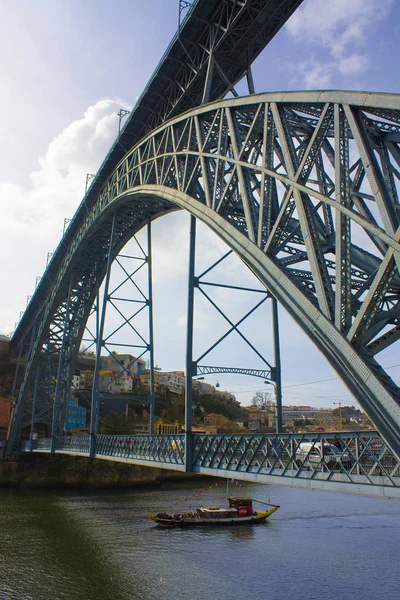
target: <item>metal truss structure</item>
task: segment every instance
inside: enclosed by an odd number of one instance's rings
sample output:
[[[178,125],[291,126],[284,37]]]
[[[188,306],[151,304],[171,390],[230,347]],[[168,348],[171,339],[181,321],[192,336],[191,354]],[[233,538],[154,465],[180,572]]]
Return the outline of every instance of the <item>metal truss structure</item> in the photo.
[[[189,268],[187,335],[186,372],[185,393],[185,423],[186,431],[192,431],[192,378],[203,374],[220,373],[229,373],[253,375],[265,378],[265,383],[274,382],[277,417],[277,432],[282,432],[282,411],[281,372],[277,300],[266,290],[206,281],[204,279],[216,266],[221,265],[232,253],[232,249],[226,253],[212,264],[197,277],[195,273],[196,219],[192,215],[190,229]],[[196,288],[230,326],[224,333],[195,360],[193,358],[194,294]],[[205,366],[198,364],[234,332],[241,338],[264,365],[267,369],[261,370],[229,367]],[[269,298],[272,303],[272,317],[275,366],[271,366],[269,362],[249,340],[239,328],[247,318],[260,308]],[[226,288],[232,291],[242,291],[249,292],[263,297],[249,309],[236,323],[231,320],[221,308],[210,296],[205,290],[205,288]],[[193,465],[186,465],[191,469]]]
[[[398,186],[400,159],[400,101],[397,95],[348,92],[298,92],[282,94],[267,94],[222,101],[196,109],[161,126],[132,149],[116,167],[78,226],[71,242],[62,241],[61,264],[49,292],[43,302],[15,417],[32,398],[38,357],[46,353],[47,360],[38,389],[43,389],[49,367],[56,375],[57,386],[64,387],[94,298],[105,273],[110,249],[116,255],[130,237],[150,220],[180,207],[203,221],[226,242],[286,309],[321,350],[394,451],[400,455],[400,390],[376,360],[376,354],[399,340],[399,259],[400,255]]]
[[[149,433],[154,433],[155,411],[153,317],[152,274],[151,233],[151,220],[147,224],[147,253],[142,247],[136,236],[133,236],[139,256],[128,255],[120,253],[116,255],[110,250],[107,261],[107,268],[104,280],[102,304],[97,298],[97,315],[95,333],[92,343],[96,350],[96,359],[93,380],[90,432],[92,449],[94,445],[94,438],[99,432],[100,402],[101,393],[105,391],[100,384],[101,355],[103,350],[113,357],[118,370],[113,379],[126,375],[131,377],[131,371],[141,358],[148,353],[150,369],[150,380],[148,401],[150,410]],[[119,318],[119,325],[105,334],[106,312],[109,307],[113,308]],[[133,349],[136,356],[127,364],[122,363],[112,354],[116,347],[128,352]],[[137,320],[144,310],[148,313],[148,321],[147,334],[139,331]],[[137,284],[137,274],[147,267],[147,291]],[[118,265],[122,273],[122,280],[119,280],[115,287],[111,285],[112,270],[114,265]],[[115,336],[123,329],[127,330],[129,343],[121,343]],[[110,242],[110,248],[113,248],[113,237],[115,233],[115,218],[112,227]],[[58,432],[53,429],[52,437],[53,441]],[[130,293],[125,292],[128,285],[130,289]]]
[[[229,326],[228,330],[208,348],[204,351],[198,359],[192,362],[191,372],[193,376],[215,373],[234,373],[251,374],[257,371],[253,369],[244,369],[224,367],[216,367],[204,366],[198,363],[207,356],[216,347],[233,333],[237,333],[241,338],[261,360],[268,370],[258,371],[258,375],[265,373],[264,379],[270,379],[274,369],[265,358],[254,346],[240,330],[239,326],[260,307],[261,307],[270,296],[267,290],[263,289],[247,288],[236,285],[231,285],[207,281],[203,281],[203,277],[212,271],[216,266],[221,264],[233,251],[229,251],[223,256],[215,262],[200,275],[192,278],[189,284],[200,291],[203,296],[223,318]],[[204,290],[208,287],[211,288],[221,288],[239,291],[251,292],[257,295],[262,295],[261,299],[235,323],[230,319],[216,302],[210,297],[209,293]]]
[[[389,498],[400,498],[400,462],[377,433],[368,431],[352,433],[346,432],[311,434],[194,435],[192,442],[192,456],[187,460],[187,439],[186,435],[136,436],[107,435],[97,436],[94,457],[179,471],[185,471],[187,461],[193,464],[192,470],[200,474],[219,477],[234,477],[241,480],[285,485]],[[65,454],[89,455],[90,436],[70,436],[56,439],[56,451]],[[51,439],[40,439],[34,442],[33,452],[51,452]],[[330,443],[341,450],[335,455],[329,453]],[[31,451],[31,445],[26,441],[22,450]],[[306,453],[301,449],[307,447]]]
[[[90,179],[85,198],[68,226],[14,333],[12,343],[26,363],[9,433],[7,452],[11,452],[23,428],[32,435],[26,450],[74,453],[222,476],[231,473],[252,481],[284,481],[309,487],[368,489],[395,496],[399,488],[400,426],[400,390],[378,361],[380,352],[398,343],[400,336],[400,216],[399,193],[400,165],[400,95],[353,92],[306,92],[254,94],[251,64],[302,0],[195,0],[145,90],[126,120],[98,173]],[[109,275],[111,263],[130,238],[155,219],[175,210],[186,210],[220,236],[243,261],[273,297],[280,302],[320,350],[381,433],[346,434],[196,436],[191,434],[191,406],[186,402],[186,434],[182,436],[97,436],[96,411],[92,411],[91,436],[60,438],[73,371],[87,322],[94,307],[98,325],[94,336],[98,353],[103,338],[99,288]],[[300,443],[328,443],[333,436],[350,458],[346,462],[310,461],[310,455],[298,460]],[[44,418],[49,422],[51,438],[32,440],[35,421]],[[238,99],[235,84],[246,76],[250,96]],[[192,373],[193,356],[187,351],[187,372]],[[149,289],[146,306],[152,305]],[[153,344],[151,332],[146,348]]]
[[[274,380],[273,377],[274,367],[265,370],[246,368],[226,367],[208,366],[202,365],[197,367],[197,372],[196,376],[214,374],[226,373],[233,374],[237,374],[248,375],[253,377],[257,377],[265,380],[267,379]]]

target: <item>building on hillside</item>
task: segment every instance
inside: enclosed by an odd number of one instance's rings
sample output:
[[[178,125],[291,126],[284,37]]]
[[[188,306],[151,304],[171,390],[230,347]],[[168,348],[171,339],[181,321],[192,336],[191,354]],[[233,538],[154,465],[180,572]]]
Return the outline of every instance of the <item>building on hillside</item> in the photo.
[[[197,379],[193,379],[192,382],[193,390],[197,392],[201,395],[212,395],[216,392],[216,388],[212,385],[203,381]]]
[[[255,432],[262,431],[274,427],[275,416],[273,411],[266,410],[262,410],[252,406],[246,408],[248,412],[248,427],[250,431]]]
[[[205,434],[206,432],[206,430],[204,426],[197,426],[193,425],[192,428],[192,433],[195,434]],[[183,431],[185,430],[180,430]]]
[[[108,356],[101,356],[101,369],[104,369],[119,373],[122,375],[137,375],[146,371],[146,364],[145,360],[136,357],[130,354],[119,354],[115,353]]]
[[[133,377],[125,374],[122,376],[120,372],[103,369],[99,371],[99,380],[100,392],[103,392],[113,394],[123,394],[131,392],[133,389]]]
[[[87,424],[87,412],[85,408],[79,406],[77,398],[69,398],[67,408],[67,416],[65,425],[65,429],[68,430],[79,428],[86,428]]]
[[[101,356],[101,368],[99,372],[100,386],[100,391],[115,394],[122,394],[131,392],[140,385],[139,378],[141,373],[145,372],[145,361],[130,354],[119,354],[115,353],[107,357]]]
[[[333,424],[339,419],[331,409],[327,408],[319,408],[306,405],[301,405],[297,406],[282,406],[282,416],[283,424],[289,423],[300,420],[314,420],[318,425]]]
[[[223,415],[214,413],[204,416],[204,429],[207,434],[228,433],[232,433],[236,431],[238,427],[236,423],[232,421]]]
[[[81,379],[80,374],[80,370],[76,369],[78,370],[75,370],[72,378],[71,387],[71,392],[73,395],[74,391],[81,389],[80,388],[80,381]]]
[[[7,430],[9,425],[11,414],[12,407],[11,402],[8,398],[0,397],[0,429]]]
[[[210,395],[217,396],[224,400],[228,403],[234,403],[237,401],[235,395],[229,392],[222,390],[216,389],[216,387],[206,382],[196,379],[192,379],[193,390],[197,392],[201,395]]]
[[[90,369],[86,369],[88,370],[80,370],[80,382],[79,380],[80,389],[89,390],[93,388],[93,385],[94,371]]]
[[[158,388],[161,393],[162,389],[175,394],[179,395],[183,395],[185,391],[185,377],[183,371],[174,371],[170,372],[161,372],[158,381]]]
[[[144,373],[140,373],[138,376],[140,383],[140,387],[144,388],[145,390],[149,392],[150,390],[150,370],[146,369]],[[154,381],[155,391],[158,391],[159,381],[160,383],[160,378],[162,374],[160,371],[156,370],[154,372]]]
[[[141,373],[145,372],[145,361],[130,354],[115,354],[105,357],[101,356],[99,375],[101,391],[115,394],[128,393],[139,387],[140,383],[139,377]],[[83,389],[91,389],[93,386],[94,371],[95,363],[93,363],[93,369],[83,369],[75,371],[73,381],[72,388],[76,390]]]
[[[228,404],[236,403],[237,402],[236,397],[235,395],[227,391],[223,390],[216,390],[216,392],[217,396],[221,398]]]

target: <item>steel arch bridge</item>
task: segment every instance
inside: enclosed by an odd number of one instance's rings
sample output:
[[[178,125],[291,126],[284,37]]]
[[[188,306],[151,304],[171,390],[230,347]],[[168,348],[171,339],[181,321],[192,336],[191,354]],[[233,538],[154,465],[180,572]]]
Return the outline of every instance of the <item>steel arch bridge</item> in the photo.
[[[54,378],[54,404],[50,406],[48,397],[35,409],[53,411],[53,421],[58,418],[68,393],[75,360],[88,316],[110,261],[143,225],[169,212],[184,209],[205,223],[231,247],[264,285],[273,294],[319,348],[379,430],[390,448],[400,456],[400,390],[376,360],[377,353],[398,341],[400,334],[399,290],[400,242],[398,184],[400,173],[400,99],[398,95],[329,91],[264,94],[215,102],[190,110],[156,128],[124,155],[75,224],[74,235],[63,238],[57,251],[59,263],[31,333],[31,348],[11,428],[10,443],[16,438],[19,428],[32,414],[32,399],[45,378]]]

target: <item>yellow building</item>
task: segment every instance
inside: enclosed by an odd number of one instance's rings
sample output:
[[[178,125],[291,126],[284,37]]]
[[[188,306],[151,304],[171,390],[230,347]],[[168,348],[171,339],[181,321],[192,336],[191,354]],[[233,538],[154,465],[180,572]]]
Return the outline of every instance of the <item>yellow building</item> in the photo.
[[[140,380],[140,384],[146,391],[150,391],[150,370],[146,370],[144,373],[140,373],[138,376]],[[159,381],[161,373],[158,371],[154,371],[154,381],[155,391],[159,390],[158,389]]]

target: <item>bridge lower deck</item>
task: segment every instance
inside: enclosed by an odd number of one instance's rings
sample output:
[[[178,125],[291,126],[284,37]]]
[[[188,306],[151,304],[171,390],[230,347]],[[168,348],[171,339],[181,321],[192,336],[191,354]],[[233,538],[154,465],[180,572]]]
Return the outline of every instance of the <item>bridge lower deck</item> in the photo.
[[[400,462],[383,441],[377,432],[370,432],[316,434],[198,435],[99,435],[91,440],[89,435],[60,437],[53,440],[45,438],[24,442],[21,449],[26,452],[56,453],[87,456],[113,461],[185,472],[190,471],[209,476],[234,478],[245,481],[283,485],[387,498],[400,498]],[[322,452],[322,456],[317,456],[317,448],[329,448],[333,443],[339,450],[335,456]],[[309,451],[300,453],[300,444],[306,444]],[[185,454],[188,447],[193,449],[190,457]]]

